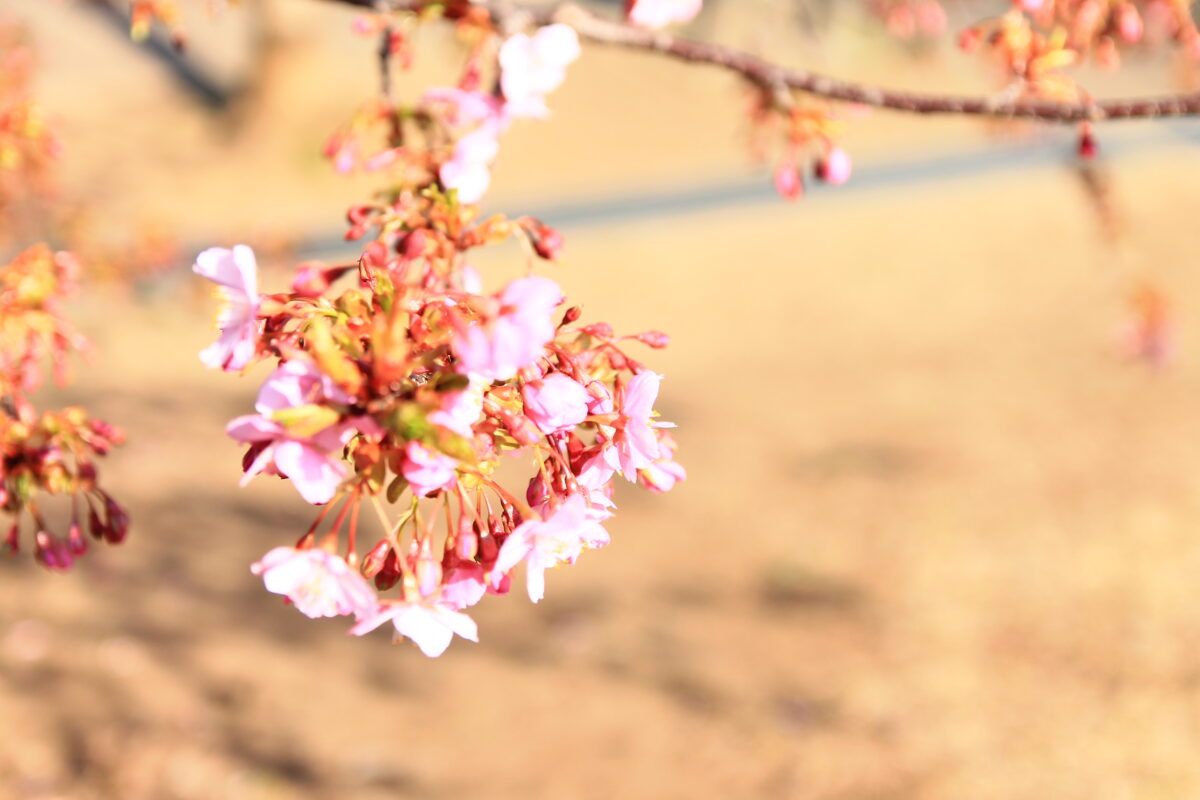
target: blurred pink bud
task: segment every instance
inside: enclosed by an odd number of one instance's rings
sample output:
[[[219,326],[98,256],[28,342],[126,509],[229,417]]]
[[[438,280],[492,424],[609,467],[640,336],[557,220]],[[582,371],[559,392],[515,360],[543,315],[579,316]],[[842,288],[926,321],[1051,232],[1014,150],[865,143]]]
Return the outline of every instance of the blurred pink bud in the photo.
[[[668,335],[660,331],[648,331],[633,337],[637,340],[655,349],[663,349],[669,346],[670,340]]]
[[[783,198],[793,201],[801,197],[803,193],[803,181],[800,171],[794,161],[789,158],[780,163],[776,170],[774,177],[774,182],[776,190]]]
[[[626,14],[630,24],[643,28],[655,30],[674,24],[684,24],[694,19],[702,9],[702,0],[626,0]]]
[[[817,163],[816,172],[818,178],[831,185],[841,185],[849,180],[852,170],[852,163],[849,155],[841,147],[833,146],[822,160]]]
[[[1129,43],[1136,43],[1141,39],[1144,31],[1143,20],[1136,7],[1131,3],[1125,3],[1118,8],[1116,13],[1117,29],[1122,39]]]

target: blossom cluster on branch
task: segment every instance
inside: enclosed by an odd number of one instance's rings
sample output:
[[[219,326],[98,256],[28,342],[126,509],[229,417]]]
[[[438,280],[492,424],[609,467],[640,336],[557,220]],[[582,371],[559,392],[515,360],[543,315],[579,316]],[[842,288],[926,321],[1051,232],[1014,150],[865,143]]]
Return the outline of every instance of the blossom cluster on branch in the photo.
[[[129,525],[127,512],[99,483],[96,461],[123,441],[123,433],[113,425],[90,417],[84,408],[71,407],[55,411],[39,410],[32,396],[43,384],[47,366],[60,386],[68,381],[70,357],[88,345],[66,318],[61,304],[75,290],[81,268],[75,255],[37,244],[17,253],[0,266],[0,514],[8,519],[0,543],[0,551],[12,557],[28,546],[37,561],[51,570],[66,570],[89,549],[89,537],[115,544],[125,540]],[[14,218],[20,206],[43,196],[49,188],[51,167],[60,149],[29,89],[34,54],[17,27],[0,21],[0,242],[7,243],[18,234]]]
[[[200,355],[208,366],[238,373],[263,360],[275,365],[258,394],[254,412],[229,422],[227,434],[245,445],[244,481],[263,474],[289,479],[303,499],[322,508],[295,545],[275,547],[252,567],[266,585],[310,617],[355,616],[354,635],[387,625],[431,656],[441,655],[455,635],[476,641],[476,624],[465,612],[489,594],[506,594],[519,566],[531,601],[544,597],[546,571],[609,543],[605,525],[614,515],[613,483],[617,477],[661,493],[685,477],[670,430],[655,409],[662,377],[642,363],[630,346],[666,347],[668,337],[656,331],[620,336],[606,322],[583,323],[581,307],[568,305],[556,281],[534,273],[535,264],[555,261],[563,245],[561,234],[533,217],[482,216],[477,204],[487,190],[501,135],[516,121],[548,115],[547,97],[561,84],[580,47],[572,27],[551,25],[501,36],[484,18],[470,34],[474,43],[459,83],[427,91],[410,106],[382,98],[333,135],[325,150],[340,172],[360,168],[378,172],[387,182],[374,201],[349,208],[347,240],[366,240],[356,264],[301,263],[289,291],[261,293],[254,253],[245,245],[203,251],[193,269],[216,284],[224,299],[218,340]],[[489,292],[468,259],[473,250],[513,240],[526,252],[527,273]],[[404,50],[403,26],[365,19],[356,28],[388,36],[384,46]],[[515,485],[503,475],[521,464],[532,472]],[[376,521],[363,522],[363,507]]]
[[[111,543],[121,543],[128,533],[128,515],[118,502],[99,485],[96,461],[124,439],[121,430],[101,420],[90,418],[83,408],[71,407],[58,411],[38,411],[29,395],[42,384],[42,363],[49,361],[60,383],[66,383],[68,356],[87,344],[63,316],[59,303],[73,288],[79,264],[69,252],[53,252],[42,244],[25,250],[0,269],[0,511],[12,518],[0,547],[15,556],[26,533],[32,535],[34,557],[47,568],[64,570],[89,549],[85,529],[93,538]],[[41,501],[45,497],[69,498],[69,516],[64,530],[56,531]]]

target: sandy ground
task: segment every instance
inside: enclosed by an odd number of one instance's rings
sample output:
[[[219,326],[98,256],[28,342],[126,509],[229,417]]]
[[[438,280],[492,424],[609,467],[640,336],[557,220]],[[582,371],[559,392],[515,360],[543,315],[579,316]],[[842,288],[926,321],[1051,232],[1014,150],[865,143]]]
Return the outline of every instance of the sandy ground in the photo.
[[[664,328],[675,345],[650,359],[667,376],[660,410],[675,422],[691,479],[667,497],[621,492],[612,546],[550,576],[548,598],[535,608],[516,595],[480,606],[481,643],[457,643],[436,662],[380,636],[350,640],[341,622],[311,623],[264,592],[246,565],[307,527],[310,510],[283,484],[261,480],[237,490],[238,449],[219,434],[225,420],[248,409],[259,375],[239,381],[205,373],[193,357],[210,336],[205,304],[167,279],[147,299],[99,289],[78,305],[81,324],[98,344],[97,364],[47,399],[79,401],[128,428],[130,441],[107,465],[115,489],[130,505],[137,529],[124,547],[96,552],[70,576],[47,575],[25,559],[0,563],[0,798],[90,800],[476,798],[802,798],[806,800],[1179,799],[1200,795],[1200,610],[1193,591],[1200,571],[1200,331],[1192,213],[1200,196],[1200,152],[1169,139],[1108,165],[1125,238],[1106,246],[1074,174],[1054,166],[824,195],[796,206],[776,202],[568,231],[570,263],[553,274],[590,314],[624,329]],[[78,47],[53,49],[47,97],[67,98],[92,47],[112,58],[78,107],[59,105],[78,149],[65,168],[70,185],[95,187],[98,219],[151,216],[193,238],[328,231],[355,190],[326,176],[311,154],[344,90],[270,96],[291,134],[272,139],[253,118],[233,137],[150,72],[144,85],[117,74],[137,61],[92,19],[72,17]],[[498,178],[496,203],[537,202],[745,174],[731,85],[716,76],[643,79],[640,64],[610,75],[618,60],[595,54],[556,101],[556,122],[514,133]],[[1179,319],[1179,359],[1162,372],[1120,361],[1115,348],[1129,283],[1148,275],[1171,292]],[[865,171],[874,157],[977,146],[973,127],[953,122],[920,129],[890,121],[860,139]],[[364,48],[319,19],[285,25],[295,46]],[[315,80],[322,50],[279,79]],[[619,111],[629,86],[643,87],[642,107]],[[40,3],[16,3],[41,21]],[[503,270],[504,251],[481,267]],[[660,106],[666,119],[637,124]]]

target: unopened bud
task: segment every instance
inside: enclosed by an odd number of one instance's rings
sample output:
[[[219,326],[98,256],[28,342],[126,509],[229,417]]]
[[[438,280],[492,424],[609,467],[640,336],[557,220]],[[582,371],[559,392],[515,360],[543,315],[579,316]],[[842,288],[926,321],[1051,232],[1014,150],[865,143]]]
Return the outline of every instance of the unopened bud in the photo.
[[[662,349],[667,347],[670,342],[669,336],[663,332],[657,331],[648,331],[636,336],[635,339],[652,348],[657,349]]]
[[[368,551],[363,557],[360,567],[362,574],[367,578],[373,578],[382,571],[391,551],[391,544],[386,540],[381,540]]]
[[[774,183],[776,190],[783,198],[793,201],[801,197],[803,193],[803,179],[797,166],[791,159],[787,159],[778,166],[775,172]]]
[[[458,557],[463,560],[470,561],[474,559],[478,549],[478,535],[476,531],[476,523],[464,513],[459,519],[455,551]]]
[[[558,231],[547,226],[542,226],[533,237],[533,246],[536,253],[545,260],[556,260],[560,256],[565,244],[563,237]]]
[[[580,306],[572,306],[565,312],[561,323],[559,327],[575,323],[581,316],[583,310]]]
[[[1085,160],[1092,160],[1097,156],[1099,149],[1099,145],[1089,125],[1081,130],[1077,148],[1079,157]]]
[[[129,518],[125,510],[110,497],[106,497],[106,507],[107,525],[104,532],[105,540],[111,544],[120,544],[127,538],[129,523]]]
[[[817,162],[815,170],[816,176],[821,180],[831,185],[841,185],[848,181],[852,172],[852,163],[849,155],[841,147],[833,146],[824,158]]]
[[[418,229],[409,233],[402,241],[397,243],[397,251],[407,260],[412,260],[423,257],[425,255],[428,236],[424,229]]]
[[[592,323],[582,328],[583,332],[595,337],[605,339],[612,338],[613,334],[613,329],[608,323],[600,322]]]
[[[69,529],[67,539],[67,546],[71,554],[76,557],[84,555],[88,551],[89,544],[83,534],[80,526],[77,522],[73,522]]]
[[[440,563],[433,558],[428,540],[422,544],[421,553],[416,562],[415,570],[419,594],[423,597],[429,597],[436,592],[441,583],[442,577],[442,568]]]

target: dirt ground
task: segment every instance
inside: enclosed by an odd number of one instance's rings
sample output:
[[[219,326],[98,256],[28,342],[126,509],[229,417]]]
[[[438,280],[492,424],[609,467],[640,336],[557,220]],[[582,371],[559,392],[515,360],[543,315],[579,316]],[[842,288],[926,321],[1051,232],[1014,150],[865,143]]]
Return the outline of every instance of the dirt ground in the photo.
[[[237,489],[239,449],[220,434],[226,419],[248,410],[260,372],[240,381],[204,372],[194,355],[210,338],[209,308],[179,263],[137,293],[97,288],[77,305],[81,324],[98,345],[96,363],[48,401],[78,401],[127,428],[130,442],[106,466],[137,527],[126,545],[95,552],[69,576],[47,574],[25,559],[0,563],[0,798],[27,800],[373,800],[385,798],[795,798],[801,800],[1143,800],[1200,797],[1200,333],[1193,211],[1200,197],[1200,150],[1166,128],[1121,129],[1114,137],[1156,136],[1105,165],[1124,236],[1107,244],[1072,170],[1052,163],[869,187],[872,164],[987,146],[974,126],[959,122],[918,125],[881,117],[856,133],[862,183],[800,203],[748,202],[692,213],[568,228],[569,264],[553,274],[590,315],[627,330],[665,329],[675,344],[649,359],[666,377],[660,411],[675,422],[690,480],[666,497],[621,491],[611,546],[549,576],[548,598],[536,608],[514,594],[478,606],[481,643],[457,642],[437,661],[379,635],[352,640],[342,621],[310,622],[266,593],[246,565],[307,527],[311,512],[286,485],[263,479]],[[92,194],[103,231],[135,218],[173,227],[185,241],[228,245],[238,236],[296,236],[331,230],[361,184],[330,179],[311,152],[348,101],[349,61],[317,80],[331,50],[368,57],[345,29],[349,16],[299,2],[281,24],[291,48],[263,102],[278,117],[232,120],[189,106],[168,80],[88,14],[17,0],[43,39],[69,31],[75,47],[49,49],[44,91],[68,130],[67,190]],[[679,70],[646,80],[642,61],[591,52],[555,102],[555,120],[511,133],[493,200],[499,208],[699,184],[746,174],[732,83]],[[1162,371],[1122,361],[1116,347],[1131,283],[1147,276],[1170,292],[1178,321],[1178,358]]]

